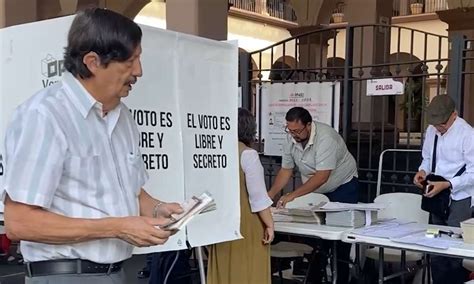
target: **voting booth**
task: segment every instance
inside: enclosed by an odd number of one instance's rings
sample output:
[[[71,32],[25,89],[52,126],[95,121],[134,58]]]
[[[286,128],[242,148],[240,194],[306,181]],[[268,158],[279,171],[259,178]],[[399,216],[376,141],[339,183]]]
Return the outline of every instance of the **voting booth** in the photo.
[[[196,216],[186,227],[171,237],[165,245],[135,250],[140,253],[185,249],[187,240],[193,246],[201,246],[240,238],[240,223],[237,121],[238,93],[238,46],[229,43],[210,40],[141,25],[143,31],[142,58],[143,75],[134,86],[128,97],[124,100],[139,128],[142,157],[150,177],[145,187],[146,191],[155,197],[168,202],[182,202],[205,191],[209,192],[215,200],[216,210]],[[67,41],[67,33],[74,17],[71,16],[0,29],[1,62],[0,67],[0,181],[9,167],[5,163],[3,146],[5,131],[14,109],[38,91],[60,81],[65,71],[62,58]],[[0,204],[0,213],[4,205]]]

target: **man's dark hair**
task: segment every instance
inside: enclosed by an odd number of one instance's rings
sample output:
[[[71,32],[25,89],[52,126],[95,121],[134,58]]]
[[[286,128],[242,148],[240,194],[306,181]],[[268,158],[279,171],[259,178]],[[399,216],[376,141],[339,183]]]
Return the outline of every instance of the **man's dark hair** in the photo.
[[[305,125],[312,122],[312,117],[308,110],[302,107],[293,107],[287,112],[285,117],[286,121],[290,122],[294,122],[301,121],[301,123]]]
[[[123,62],[130,58],[135,50],[141,42],[142,32],[139,26],[129,18],[110,10],[93,7],[79,12],[73,21],[68,34],[68,44],[65,50],[64,59],[64,68],[76,77],[78,76],[84,79],[92,77],[92,73],[83,62],[83,58],[87,53],[92,52],[97,53],[100,59],[100,64],[105,67],[112,61]]]
[[[246,109],[242,108],[238,108],[238,140],[246,145],[250,147],[253,142],[254,142],[256,133],[256,122],[254,117],[251,113],[251,112]]]

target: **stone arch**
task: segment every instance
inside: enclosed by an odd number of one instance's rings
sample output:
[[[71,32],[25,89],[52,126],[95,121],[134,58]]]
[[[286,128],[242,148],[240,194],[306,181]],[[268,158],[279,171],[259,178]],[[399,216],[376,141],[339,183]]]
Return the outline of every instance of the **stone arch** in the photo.
[[[295,58],[291,56],[286,55],[279,58],[272,64],[271,69],[269,76],[270,81],[271,80],[286,80],[290,78],[288,77],[291,77],[293,72],[296,68],[297,64],[297,62]],[[290,71],[282,70],[284,69],[288,69]]]
[[[421,68],[423,64],[419,58],[414,55],[404,52],[400,52],[398,53],[394,53],[390,54],[389,58],[390,66],[390,72],[392,76],[401,76],[405,77],[414,74],[421,74],[422,70]],[[402,64],[405,62],[417,62],[412,64]]]
[[[344,58],[336,57],[329,57],[331,58],[327,58],[327,67],[337,67],[334,69],[328,69],[328,73],[332,75],[331,76],[338,78],[343,78],[344,76],[344,72],[345,60]]]

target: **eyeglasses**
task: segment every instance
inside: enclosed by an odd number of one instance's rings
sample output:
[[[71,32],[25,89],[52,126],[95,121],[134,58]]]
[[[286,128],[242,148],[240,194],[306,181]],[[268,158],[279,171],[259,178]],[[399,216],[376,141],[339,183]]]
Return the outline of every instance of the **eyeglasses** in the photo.
[[[293,135],[298,135],[302,133],[305,129],[307,127],[304,127],[300,129],[292,130],[288,129],[288,126],[285,126],[285,130],[284,130],[285,132],[290,134]]]

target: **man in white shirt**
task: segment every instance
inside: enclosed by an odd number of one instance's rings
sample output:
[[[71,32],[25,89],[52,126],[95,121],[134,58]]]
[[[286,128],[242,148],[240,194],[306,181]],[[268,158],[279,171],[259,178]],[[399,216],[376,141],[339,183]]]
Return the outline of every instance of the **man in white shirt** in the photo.
[[[165,203],[153,198],[142,188],[148,178],[140,152],[138,142],[139,132],[128,109],[120,100],[127,96],[132,86],[142,74],[140,58],[142,33],[140,27],[131,20],[110,10],[91,8],[78,13],[72,24],[69,32],[64,64],[66,71],[61,82],[42,90],[18,107],[7,130],[5,141],[6,164],[4,185],[0,190],[0,196],[5,204],[5,224],[8,237],[14,240],[21,240],[21,249],[25,261],[26,283],[126,283],[121,267],[122,261],[130,257],[134,246],[152,246],[165,243],[172,232],[159,229],[163,225],[169,223],[170,214],[183,211],[177,203]]]
[[[414,184],[421,189],[428,174],[434,174],[444,177],[447,181],[434,182],[428,181],[428,191],[423,192],[425,197],[431,198],[446,190],[450,191],[449,217],[440,216],[430,213],[430,220],[432,224],[460,227],[461,222],[471,217],[472,198],[474,194],[474,132],[471,126],[463,119],[456,114],[454,101],[447,95],[437,95],[429,104],[426,111],[427,122],[430,124],[427,129],[422,151],[423,160],[414,178]],[[466,272],[462,265],[462,260],[436,256],[432,256],[432,269],[433,283],[464,283]],[[460,170],[465,166],[465,171]]]

